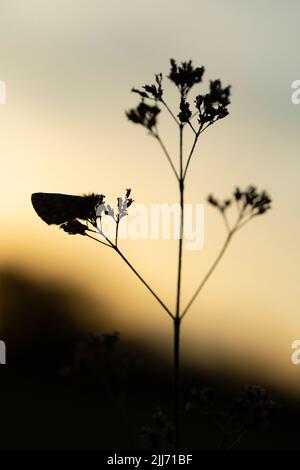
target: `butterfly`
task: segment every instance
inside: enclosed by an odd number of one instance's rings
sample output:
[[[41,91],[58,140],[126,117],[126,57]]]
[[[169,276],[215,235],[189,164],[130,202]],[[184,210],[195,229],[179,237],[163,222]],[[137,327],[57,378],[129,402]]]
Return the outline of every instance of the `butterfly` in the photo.
[[[75,219],[80,219],[84,220],[93,219],[96,217],[96,210],[98,206],[104,202],[104,195],[95,194],[93,193],[81,196],[73,195],[68,195],[56,193],[44,193],[40,192],[32,194],[31,201],[34,209],[40,218],[49,225],[53,224],[60,225]]]

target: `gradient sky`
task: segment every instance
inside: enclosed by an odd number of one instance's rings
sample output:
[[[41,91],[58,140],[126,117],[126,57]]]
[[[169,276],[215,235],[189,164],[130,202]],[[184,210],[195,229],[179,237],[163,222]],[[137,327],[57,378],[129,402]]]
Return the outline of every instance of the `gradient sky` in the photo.
[[[176,202],[177,188],[171,172],[156,143],[142,129],[126,121],[124,111],[138,102],[129,89],[151,81],[154,73],[168,73],[170,56],[180,60],[192,59],[195,65],[205,65],[206,69],[202,90],[206,89],[209,79],[221,78],[224,85],[232,84],[232,103],[229,117],[209,129],[200,142],[188,179],[187,202],[203,202],[210,191],[225,198],[237,184],[244,186],[251,183],[268,190],[274,199],[273,210],[265,216],[254,221],[234,239],[220,267],[190,311],[183,326],[183,353],[185,357],[212,369],[230,371],[237,369],[276,385],[300,391],[300,367],[290,365],[291,341],[300,338],[299,291],[299,195],[299,133],[300,107],[291,103],[291,82],[300,78],[299,61],[299,23],[300,5],[298,1],[256,0],[188,0],[184,1],[105,0],[0,0],[0,79],[7,83],[7,105],[0,106],[1,210],[1,264],[19,266],[37,276],[51,276],[83,286],[95,297],[110,305],[111,325],[122,333],[144,339],[158,349],[162,347],[169,352],[171,333],[170,320],[115,254],[81,237],[70,237],[54,228],[47,227],[34,213],[30,203],[30,193],[37,191],[60,192],[74,194],[92,191],[105,193],[112,202],[127,186],[133,189],[134,200],[143,203]],[[167,241],[127,241],[121,244],[129,258],[170,306],[174,306],[177,256],[176,243]],[[207,208],[205,214],[205,244],[201,253],[186,252],[184,262],[183,303],[187,302],[218,251],[225,236],[222,221],[212,209]],[[173,122],[163,118],[162,134],[169,149],[177,151],[177,137]],[[174,108],[176,94],[165,81],[170,106]]]

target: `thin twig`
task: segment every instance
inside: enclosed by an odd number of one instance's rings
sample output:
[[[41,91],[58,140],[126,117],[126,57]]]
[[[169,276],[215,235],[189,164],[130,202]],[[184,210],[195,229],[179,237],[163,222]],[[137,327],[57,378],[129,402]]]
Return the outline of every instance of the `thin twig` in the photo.
[[[252,214],[252,215],[248,217],[249,218],[243,221],[243,222],[238,225],[237,226],[235,230],[238,230],[244,226],[251,220],[252,220],[253,217],[255,217],[255,214]]]
[[[202,134],[206,129],[212,125],[215,121],[211,122],[210,122],[204,127],[202,127],[199,133]]]
[[[115,245],[117,248],[118,240],[118,233],[120,218],[119,219],[119,215],[118,213],[116,220],[116,226],[115,241]]]
[[[219,253],[216,259],[209,270],[200,284],[189,302],[185,308],[181,316],[181,319],[185,316],[191,306],[210,277],[214,271],[224,254],[228,246],[234,232],[234,230],[233,230],[228,233],[228,234],[220,252]]]
[[[190,119],[190,120],[197,116],[198,114],[199,116],[199,111],[197,111],[193,113]]]
[[[194,151],[200,134],[200,131],[196,132],[193,144],[187,161],[184,172],[183,173],[183,181],[185,180],[189,165]]]
[[[234,200],[235,198],[235,203],[237,211],[238,217],[242,216],[241,215],[241,208],[239,202],[235,197]]]
[[[247,431],[245,428],[237,437],[230,446],[226,447],[225,449],[229,450],[236,446],[236,445],[244,436],[247,432]]]
[[[174,316],[168,308],[144,279],[133,266],[125,256],[119,249],[116,245],[111,242],[107,237],[105,237],[109,244],[106,243],[87,234],[85,235],[89,237],[89,238],[102,244],[109,247],[114,249],[130,268],[147,288],[160,304],[164,309],[169,316],[173,319],[175,318]]]
[[[175,121],[178,126],[179,124],[179,122],[176,117],[167,104],[163,99],[162,97],[160,100],[161,102],[165,107],[171,116]]]
[[[107,241],[109,245],[107,246],[114,247],[114,245],[112,241],[105,235],[102,229],[102,222],[100,217],[100,230],[97,225],[97,224],[93,226],[97,229],[99,235],[104,237],[106,241]]]
[[[111,248],[112,248],[112,245],[104,242],[98,239],[93,237],[90,235],[86,233],[85,232],[85,236],[89,237],[89,238],[98,242],[102,244]],[[95,231],[94,233],[96,233]]]
[[[222,214],[222,216],[227,230],[228,232],[229,234],[231,230],[229,224],[225,211],[223,209]]]
[[[154,136],[158,141],[163,151],[166,156],[169,163],[174,173],[177,180],[179,181],[179,177],[175,167],[169,154],[165,146],[158,133],[156,132],[157,133],[153,134]]]
[[[197,132],[190,121],[189,119],[188,123],[192,130],[193,130],[194,134],[197,134]]]
[[[136,275],[140,280],[147,288],[160,304],[164,309],[170,317],[174,319],[174,316],[168,308],[158,296],[144,279],[139,273],[128,260],[125,256],[119,249],[117,246],[113,246],[114,249],[125,262]]]

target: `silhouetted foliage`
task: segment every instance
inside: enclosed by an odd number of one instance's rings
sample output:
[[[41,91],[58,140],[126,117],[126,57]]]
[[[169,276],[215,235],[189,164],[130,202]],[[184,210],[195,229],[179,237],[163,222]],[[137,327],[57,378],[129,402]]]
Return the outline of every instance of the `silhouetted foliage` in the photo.
[[[194,85],[200,83],[202,79],[205,69],[203,66],[194,68],[191,60],[186,62],[182,62],[181,65],[177,65],[176,61],[173,59],[171,59],[171,69],[168,77],[177,87],[180,93],[182,98],[185,99],[188,93]]]
[[[160,112],[160,109],[156,105],[154,106],[149,105],[142,101],[137,107],[137,108],[129,110],[126,114],[129,120],[137,124],[141,125],[150,131],[152,131],[152,128],[156,125],[157,121],[157,116]]]
[[[163,449],[168,449],[174,447],[174,429],[166,414],[162,410],[159,406],[158,406],[152,416],[151,423],[150,425],[142,427],[140,433],[141,438],[148,448],[152,450]]]
[[[229,113],[228,108],[227,108],[230,103],[229,97],[230,95],[230,85],[222,89],[221,80],[210,81],[210,90],[208,94],[202,95],[198,95],[195,100],[196,107],[199,112],[198,121],[202,129],[206,123],[212,124],[218,120],[226,117]]]
[[[269,395],[266,389],[257,385],[245,385],[238,395],[234,399],[232,404],[223,403],[218,401],[216,391],[210,387],[204,387],[200,389],[194,388],[191,391],[188,402],[186,403],[185,410],[189,413],[194,413],[198,412],[209,416],[219,432],[223,435],[221,444],[221,448],[233,448],[249,431],[258,429],[269,425],[270,419],[274,411],[278,408],[278,404],[269,398]]]
[[[225,117],[229,114],[228,110],[230,91],[230,85],[222,89],[221,80],[215,80],[210,82],[210,92],[204,95],[197,95],[195,102],[195,113],[198,117],[199,127],[199,134],[204,128],[205,124],[208,124],[205,128],[217,121]],[[183,62],[179,66],[174,59],[171,59],[171,68],[168,77],[178,88],[180,95],[179,114],[177,115],[181,123],[190,123],[191,118],[194,116],[190,108],[190,104],[187,100],[187,95],[193,86],[201,82],[205,70],[204,67],[194,67],[191,61]],[[156,84],[148,85],[144,85],[142,90],[135,88],[131,90],[139,95],[142,100],[137,107],[126,112],[127,117],[131,121],[142,125],[146,128],[151,131],[152,135],[156,136],[152,129],[157,125],[156,119],[160,109],[156,106],[150,106],[145,103],[145,99],[157,101],[167,106],[163,98],[162,81],[162,74],[155,74]]]
[[[184,100],[184,98],[182,98],[180,104],[180,112],[178,115],[179,119],[181,123],[188,123],[192,115],[192,113],[189,108],[191,108],[190,107],[189,103]]]
[[[231,412],[235,420],[247,429],[258,426],[265,426],[269,424],[269,420],[272,413],[278,406],[276,402],[270,399],[268,391],[263,387],[256,385],[246,385],[235,401],[232,407]]]
[[[148,85],[144,85],[142,88],[146,91],[142,91],[134,88],[133,87],[132,92],[139,94],[142,98],[147,98],[157,100],[161,100],[163,95],[162,82],[162,74],[160,73],[155,75],[156,84]]]
[[[235,202],[237,207],[238,217],[233,228],[230,229],[233,232],[240,228],[247,223],[254,217],[265,213],[271,209],[271,204],[272,200],[266,191],[259,192],[255,186],[249,186],[246,190],[242,191],[237,187],[234,192],[232,199],[226,199],[221,202],[211,194],[207,198],[208,203],[219,210],[227,223],[228,229],[229,225],[225,213],[230,206]]]

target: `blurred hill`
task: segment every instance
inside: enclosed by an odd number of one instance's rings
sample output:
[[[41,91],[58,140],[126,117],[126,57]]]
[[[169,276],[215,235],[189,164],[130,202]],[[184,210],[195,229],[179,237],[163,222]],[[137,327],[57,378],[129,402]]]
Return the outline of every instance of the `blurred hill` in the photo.
[[[98,312],[101,321],[103,315],[103,326],[91,331],[88,324],[83,325],[78,314],[84,307],[88,311],[94,307],[91,301],[78,291],[74,292],[70,286],[61,286],[28,278],[22,273],[6,268],[0,274],[0,338],[7,343],[7,365],[0,367],[0,390],[1,410],[0,449],[40,449],[45,448],[68,449],[120,449],[147,448],[152,443],[169,446],[165,436],[159,443],[159,434],[166,431],[172,416],[172,375],[167,360],[140,344],[128,341],[117,333],[108,331],[105,310]],[[185,408],[182,418],[182,438],[183,446],[190,449],[214,449],[219,447],[224,436],[215,422],[215,416],[210,412],[211,398],[217,404],[218,410],[231,410],[244,385],[237,376],[229,381],[227,377],[209,375],[200,370],[185,367],[182,383],[182,398]],[[299,403],[286,396],[279,396],[269,389],[269,396],[281,405],[276,409],[269,423],[251,423],[248,431],[238,443],[236,448],[262,449],[267,448],[297,448],[297,430],[300,411]],[[250,417],[261,414],[261,409],[252,405]]]

